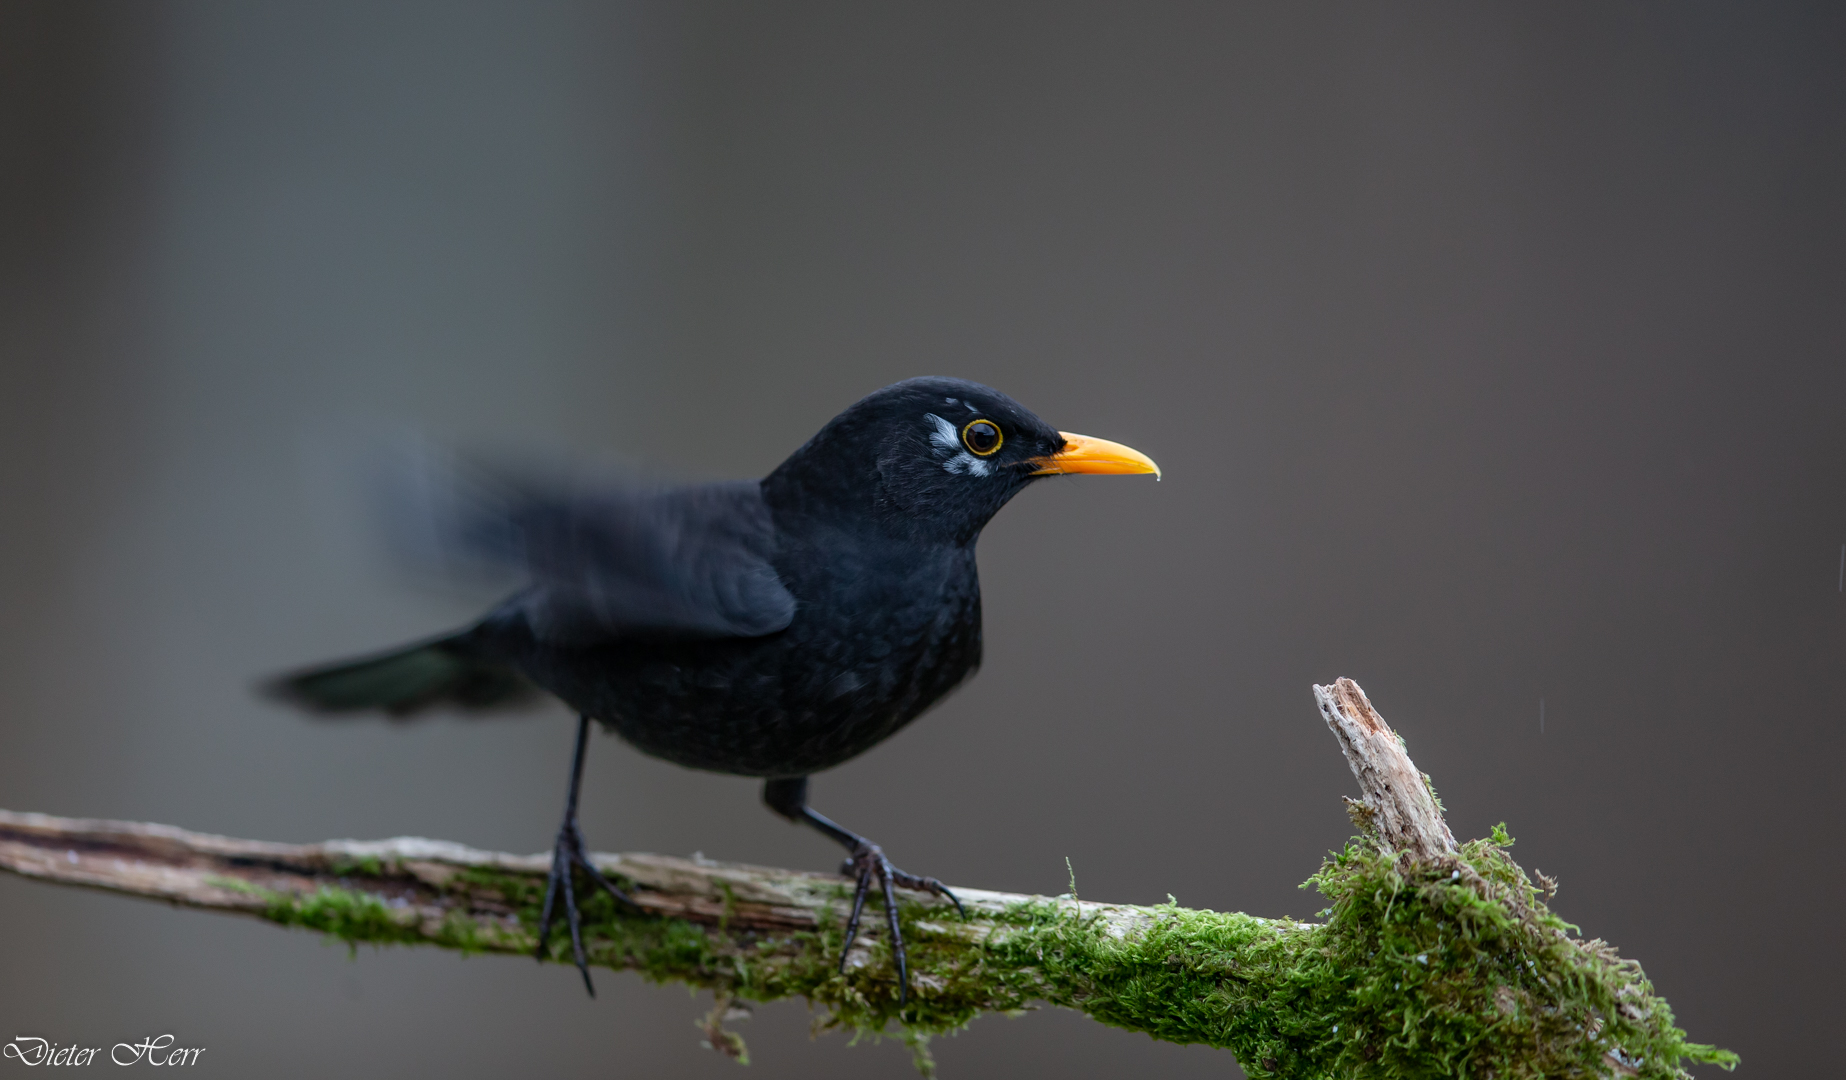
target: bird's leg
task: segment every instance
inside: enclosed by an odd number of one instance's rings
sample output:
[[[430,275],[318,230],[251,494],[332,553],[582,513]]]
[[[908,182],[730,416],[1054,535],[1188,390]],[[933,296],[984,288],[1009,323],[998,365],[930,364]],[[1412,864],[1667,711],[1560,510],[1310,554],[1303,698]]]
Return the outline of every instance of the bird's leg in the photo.
[[[881,886],[894,959],[898,971],[900,1009],[907,1002],[908,988],[907,959],[898,917],[894,886],[927,892],[950,899],[965,918],[966,913],[958,897],[938,880],[909,874],[894,867],[878,845],[819,814],[807,805],[807,777],[766,780],[763,799],[773,811],[790,820],[813,828],[845,847],[849,853],[841,872],[856,879],[854,898],[840,957],[840,969],[843,973],[849,952],[856,937],[864,904],[874,880]]]
[[[586,989],[593,999],[595,993],[582,940],[580,916],[574,890],[574,870],[580,866],[594,882],[606,890],[619,902],[634,906],[633,900],[608,880],[588,858],[577,817],[579,796],[590,718],[582,714],[579,721],[565,814],[556,838],[541,918],[535,955],[541,961],[545,959],[556,897],[562,893],[575,963],[582,975]]]

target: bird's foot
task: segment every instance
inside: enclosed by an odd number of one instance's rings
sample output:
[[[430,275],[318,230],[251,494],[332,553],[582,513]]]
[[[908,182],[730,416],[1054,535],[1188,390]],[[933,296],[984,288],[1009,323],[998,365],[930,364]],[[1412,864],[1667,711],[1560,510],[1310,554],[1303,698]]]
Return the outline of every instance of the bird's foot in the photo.
[[[535,955],[542,962],[547,956],[547,947],[557,896],[562,894],[575,963],[583,978],[586,989],[593,999],[595,995],[582,939],[581,918],[575,893],[573,870],[580,867],[599,885],[620,903],[635,907],[634,901],[611,882],[588,858],[582,834],[574,817],[570,817],[561,825],[555,845],[541,918]]]
[[[877,844],[861,840],[842,864],[842,874],[856,879],[855,893],[842,947],[839,970],[844,973],[849,954],[857,935],[864,905],[874,879],[880,884],[884,902],[892,951],[898,974],[900,1010],[907,1002],[908,990],[907,959],[894,892],[896,886],[948,898],[965,919],[966,911],[958,897],[937,879],[912,875],[893,866]]]

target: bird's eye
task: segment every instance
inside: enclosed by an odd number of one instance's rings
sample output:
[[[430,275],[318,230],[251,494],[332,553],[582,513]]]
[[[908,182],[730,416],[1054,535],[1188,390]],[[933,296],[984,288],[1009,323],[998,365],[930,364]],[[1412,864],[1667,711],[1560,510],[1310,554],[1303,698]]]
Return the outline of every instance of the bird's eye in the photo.
[[[962,440],[969,450],[980,457],[990,456],[999,449],[1003,441],[1003,437],[998,427],[993,422],[983,419],[978,419],[968,423],[962,430]]]

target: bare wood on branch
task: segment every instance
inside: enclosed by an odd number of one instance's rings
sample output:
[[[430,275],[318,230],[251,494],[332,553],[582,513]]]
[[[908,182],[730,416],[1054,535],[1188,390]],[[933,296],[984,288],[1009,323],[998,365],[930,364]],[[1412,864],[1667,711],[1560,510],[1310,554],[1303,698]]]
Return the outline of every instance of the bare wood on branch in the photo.
[[[1356,681],[1342,677],[1329,686],[1315,686],[1313,690],[1322,715],[1337,738],[1362,792],[1363,814],[1391,849],[1402,851],[1416,861],[1429,862],[1457,853],[1456,841],[1443,818],[1427,775],[1420,772],[1409,758],[1402,739],[1385,723]]]

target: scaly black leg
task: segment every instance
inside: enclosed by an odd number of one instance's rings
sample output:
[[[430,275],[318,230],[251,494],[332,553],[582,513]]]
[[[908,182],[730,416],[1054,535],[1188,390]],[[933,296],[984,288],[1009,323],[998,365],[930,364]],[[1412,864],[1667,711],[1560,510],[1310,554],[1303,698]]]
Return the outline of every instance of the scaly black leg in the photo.
[[[596,996],[581,935],[581,921],[574,890],[573,870],[579,867],[619,902],[634,906],[632,899],[608,880],[588,858],[577,818],[580,786],[591,718],[584,714],[580,718],[573,758],[571,778],[564,818],[557,835],[542,912],[535,956],[541,961],[545,959],[554,910],[554,900],[562,892],[574,958],[590,997]]]
[[[899,1007],[907,1003],[908,987],[907,957],[899,923],[894,885],[949,898],[965,919],[966,913],[959,899],[937,879],[916,876],[894,868],[877,844],[842,827],[807,805],[807,777],[766,781],[763,798],[770,808],[787,819],[814,828],[846,848],[850,852],[842,867],[842,873],[856,878],[856,888],[840,957],[840,969],[843,973],[848,954],[858,932],[862,911],[874,878],[881,887],[900,988]]]

